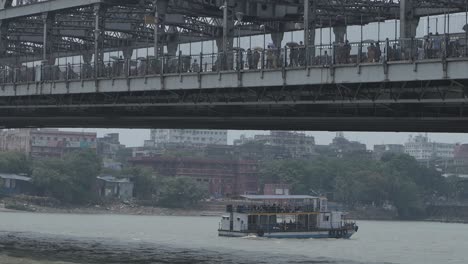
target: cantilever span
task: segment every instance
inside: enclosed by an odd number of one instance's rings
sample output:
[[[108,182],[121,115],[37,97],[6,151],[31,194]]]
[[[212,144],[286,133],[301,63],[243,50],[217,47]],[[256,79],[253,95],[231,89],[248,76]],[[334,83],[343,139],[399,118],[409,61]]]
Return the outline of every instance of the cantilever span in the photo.
[[[450,14],[462,12],[468,20],[468,1],[423,1],[419,0],[381,1],[340,0],[296,1],[283,0],[273,1],[201,1],[166,1],[85,0],[0,1],[0,127],[98,127],[270,129],[383,131],[435,131],[454,132],[468,131],[466,108],[468,75],[468,31],[449,32]],[[399,38],[385,32],[376,40],[364,40],[348,42],[348,26],[379,22],[386,19],[400,19]],[[444,33],[415,37],[424,15],[444,14]],[[320,27],[331,28],[329,44],[317,43],[315,34]],[[212,40],[211,53],[201,47],[199,54],[187,53],[186,47]],[[301,42],[285,41],[285,31],[304,31]],[[256,47],[239,40],[248,36],[257,36],[264,44]]]

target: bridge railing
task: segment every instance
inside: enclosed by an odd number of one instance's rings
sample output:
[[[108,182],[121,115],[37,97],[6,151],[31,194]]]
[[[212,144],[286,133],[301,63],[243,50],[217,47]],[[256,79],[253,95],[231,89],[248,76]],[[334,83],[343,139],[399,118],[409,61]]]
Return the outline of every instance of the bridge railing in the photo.
[[[425,38],[376,41],[350,42],[319,45],[313,46],[308,49],[300,45],[291,43],[281,48],[270,47],[264,50],[259,48],[250,50],[237,49],[227,52],[191,55],[185,55],[181,53],[174,55],[165,55],[159,58],[152,56],[127,59],[120,57],[111,57],[95,65],[91,63],[70,63],[62,59],[58,59],[56,64],[50,66],[47,62],[37,63],[26,63],[17,67],[11,67],[5,66],[0,68],[0,84],[57,81],[66,81],[96,79],[125,78],[156,75],[177,74],[187,74],[217,72],[236,71],[240,72],[315,67],[328,67],[336,65],[381,64],[385,62],[404,61],[444,60],[448,58],[467,57],[467,42],[464,37],[429,36]]]

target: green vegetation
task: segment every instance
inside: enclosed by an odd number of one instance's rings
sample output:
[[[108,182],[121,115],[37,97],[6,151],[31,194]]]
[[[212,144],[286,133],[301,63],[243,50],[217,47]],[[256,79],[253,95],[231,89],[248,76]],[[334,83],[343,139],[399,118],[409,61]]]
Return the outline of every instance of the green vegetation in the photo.
[[[155,201],[158,189],[158,179],[155,175],[154,172],[147,168],[141,167],[130,167],[123,169],[120,173],[120,177],[127,177],[131,179],[134,184],[134,195],[138,200]]]
[[[52,197],[66,203],[77,204],[89,203],[96,200],[95,187],[96,177],[100,174],[101,162],[95,153],[91,151],[80,151],[67,154],[61,159],[53,158],[39,159],[33,164],[32,173],[33,182],[39,194]]]
[[[322,157],[311,161],[289,160],[265,162],[261,168],[261,182],[282,182],[291,184],[293,193],[298,194],[326,194],[333,200],[343,203],[351,207],[358,205],[382,205],[389,202],[397,208],[400,217],[405,219],[421,217],[425,211],[424,202],[434,197],[447,197],[452,193],[453,189],[437,171],[423,167],[413,158],[407,155],[385,155],[379,162],[361,155],[349,155],[343,158]]]
[[[0,152],[0,172],[5,173],[21,174],[25,174],[29,175],[31,173],[30,168],[31,170],[31,162],[29,158],[23,153],[17,152]]]
[[[166,178],[161,181],[160,191],[159,196],[159,204],[166,207],[190,207],[196,205],[201,199],[207,198],[208,192],[206,186],[201,184],[194,180],[190,178],[182,177],[177,177],[175,178]]]
[[[266,159],[260,165],[260,184],[276,182],[289,183],[292,187],[292,193],[296,194],[327,195],[331,200],[343,203],[350,207],[365,205],[383,206],[389,203],[394,205],[402,219],[411,219],[424,216],[426,205],[440,198],[447,200],[468,200],[468,180],[464,181],[457,177],[443,178],[436,169],[423,167],[413,158],[407,155],[384,155],[381,160],[372,160],[369,155],[357,153],[340,158],[332,155],[324,155],[312,160],[280,160]],[[95,153],[87,150],[70,153],[61,158],[46,158],[38,159],[33,162],[23,154],[14,152],[0,153],[0,172],[7,173],[27,174],[32,177],[36,193],[41,196],[53,197],[63,203],[74,204],[93,203],[97,201],[95,185],[97,176],[102,173],[124,178],[130,178],[134,184],[134,195],[137,200],[153,205],[168,207],[191,207],[208,196],[207,186],[192,179],[183,177],[169,178],[159,177],[149,168],[127,167],[119,172],[107,169],[101,170],[101,162]],[[124,158],[129,153],[121,153]],[[247,147],[259,147],[253,144]]]

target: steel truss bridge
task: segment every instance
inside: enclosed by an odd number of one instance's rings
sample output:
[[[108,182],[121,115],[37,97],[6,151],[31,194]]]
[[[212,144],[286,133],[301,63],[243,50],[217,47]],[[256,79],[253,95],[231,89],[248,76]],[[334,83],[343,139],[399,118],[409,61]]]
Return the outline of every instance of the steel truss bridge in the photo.
[[[419,19],[425,16],[467,12],[467,0],[315,0],[246,0],[242,1],[208,0],[73,0],[22,0],[0,0],[0,127],[64,127],[197,128],[315,130],[389,131],[436,131],[457,132],[468,131],[467,97],[468,65],[466,34],[445,36],[438,40],[442,44],[437,48],[431,48],[431,56],[424,46],[424,40],[415,39]],[[341,57],[347,26],[383,21],[389,19],[400,19],[400,39],[379,43],[383,54],[377,59],[369,60],[368,43],[352,43],[344,61]],[[253,67],[244,67],[249,54],[235,49],[234,39],[238,36],[270,35],[277,51],[261,50],[261,60]],[[189,69],[177,48],[179,44],[211,40],[217,43],[217,54],[200,54],[190,58],[188,64],[193,64],[198,58],[199,67]],[[304,47],[297,50],[282,45],[284,32],[304,30]],[[336,42],[331,45],[315,46],[315,28],[333,27]],[[123,54],[122,63],[108,62],[106,53],[119,51]],[[133,58],[134,50],[153,49],[152,55],[142,59]],[[306,58],[300,63],[293,60],[303,50]],[[70,64],[67,58],[80,57],[80,64]],[[421,48],[426,54],[420,56]]]

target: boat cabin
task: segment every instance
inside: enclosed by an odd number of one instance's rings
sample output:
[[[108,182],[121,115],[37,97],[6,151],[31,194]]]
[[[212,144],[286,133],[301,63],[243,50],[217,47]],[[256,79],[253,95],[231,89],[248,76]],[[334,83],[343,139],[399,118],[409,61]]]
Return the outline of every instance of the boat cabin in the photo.
[[[236,205],[227,205],[226,210],[227,214],[222,217],[220,225],[220,230],[235,232],[261,233],[284,232],[303,232],[315,230],[327,230],[343,228],[345,224],[344,219],[344,213],[337,211],[329,211],[328,208],[327,198],[302,195],[241,195],[243,202]]]

